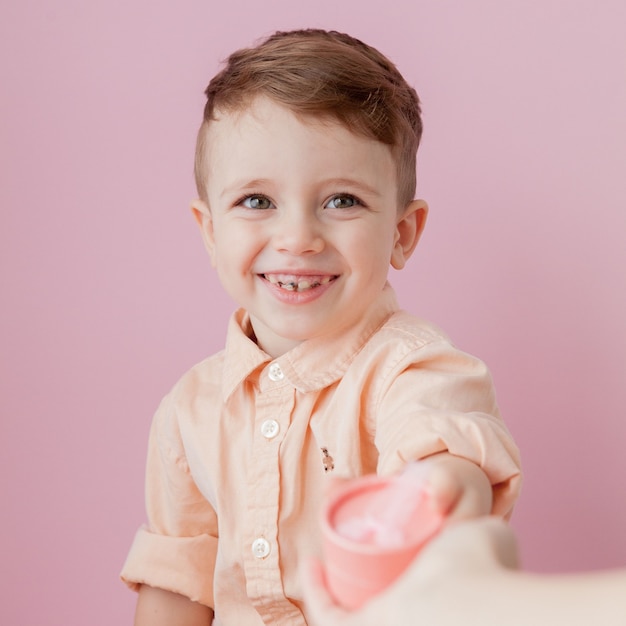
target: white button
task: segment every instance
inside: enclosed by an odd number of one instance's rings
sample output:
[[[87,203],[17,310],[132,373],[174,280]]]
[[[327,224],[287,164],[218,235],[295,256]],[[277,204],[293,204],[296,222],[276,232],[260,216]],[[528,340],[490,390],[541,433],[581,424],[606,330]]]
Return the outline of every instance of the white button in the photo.
[[[269,555],[270,551],[270,544],[266,539],[262,538],[256,538],[252,544],[252,551],[255,557],[259,559],[264,559]]]
[[[265,420],[261,426],[261,432],[264,437],[268,439],[273,439],[279,433],[280,427],[279,423],[275,420]]]
[[[284,374],[278,363],[272,363],[269,367],[268,374],[270,379],[274,382],[278,382],[284,378]]]

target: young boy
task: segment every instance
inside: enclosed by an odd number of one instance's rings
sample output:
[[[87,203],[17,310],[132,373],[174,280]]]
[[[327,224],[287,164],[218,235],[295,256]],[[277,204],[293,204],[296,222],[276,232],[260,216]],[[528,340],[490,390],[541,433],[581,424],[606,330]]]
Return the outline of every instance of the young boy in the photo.
[[[422,131],[418,98],[392,64],[376,50],[342,33],[308,30],[275,34],[257,47],[236,52],[209,85],[203,122],[198,135],[195,168],[199,197],[192,207],[212,262],[225,289],[240,306],[229,325],[225,349],[190,370],[162,402],[151,428],[147,473],[148,526],[139,530],[121,577],[140,592],[135,624],[221,625],[307,624],[298,571],[302,556],[319,551],[319,513],[329,481],[374,472],[391,475],[411,460],[429,458],[428,485],[438,507],[454,519],[492,513],[508,517],[518,493],[520,481],[518,452],[498,414],[490,377],[482,362],[455,349],[436,328],[399,310],[387,278],[389,265],[400,270],[414,250],[426,221],[427,205],[415,199],[415,155]]]

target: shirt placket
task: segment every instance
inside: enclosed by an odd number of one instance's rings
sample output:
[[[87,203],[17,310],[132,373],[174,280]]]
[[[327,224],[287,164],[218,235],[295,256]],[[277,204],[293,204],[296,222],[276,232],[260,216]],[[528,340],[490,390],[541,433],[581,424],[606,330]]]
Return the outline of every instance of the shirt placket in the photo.
[[[286,379],[280,366],[276,361],[267,366],[262,374],[255,404],[256,411],[253,438],[252,457],[249,461],[248,488],[249,521],[243,558],[248,596],[265,623],[288,626],[305,624],[301,611],[285,597],[281,573],[278,537],[278,526],[280,495],[280,448],[289,426],[294,405],[295,389]]]

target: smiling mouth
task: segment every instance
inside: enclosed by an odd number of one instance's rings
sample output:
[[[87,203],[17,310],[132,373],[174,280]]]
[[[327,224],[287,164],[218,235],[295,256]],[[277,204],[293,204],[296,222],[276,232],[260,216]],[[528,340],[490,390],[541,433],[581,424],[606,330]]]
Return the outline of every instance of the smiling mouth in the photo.
[[[261,274],[262,277],[272,284],[277,286],[284,290],[296,292],[303,292],[321,286],[328,284],[337,278],[335,275],[301,276],[282,274]]]

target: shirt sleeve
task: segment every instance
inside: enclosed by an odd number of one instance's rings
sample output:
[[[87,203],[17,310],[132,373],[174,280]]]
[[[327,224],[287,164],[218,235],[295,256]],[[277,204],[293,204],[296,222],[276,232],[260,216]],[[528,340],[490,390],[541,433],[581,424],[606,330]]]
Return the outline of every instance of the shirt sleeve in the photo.
[[[521,475],[519,451],[499,414],[492,379],[484,363],[477,358],[459,351],[442,338],[410,352],[391,366],[383,380],[376,409],[376,445],[380,453],[378,471],[381,475],[399,471],[408,461],[421,459],[443,451],[468,459],[481,467],[490,480],[493,490],[493,514],[509,518],[521,487]]]
[[[142,583],[184,595],[192,600],[213,608],[213,579],[217,548],[217,518],[213,508],[199,490],[191,474],[186,457],[171,393],[163,400],[153,420],[150,432],[146,473],[146,503],[148,524],[138,529],[120,577],[132,589],[137,590]]]

